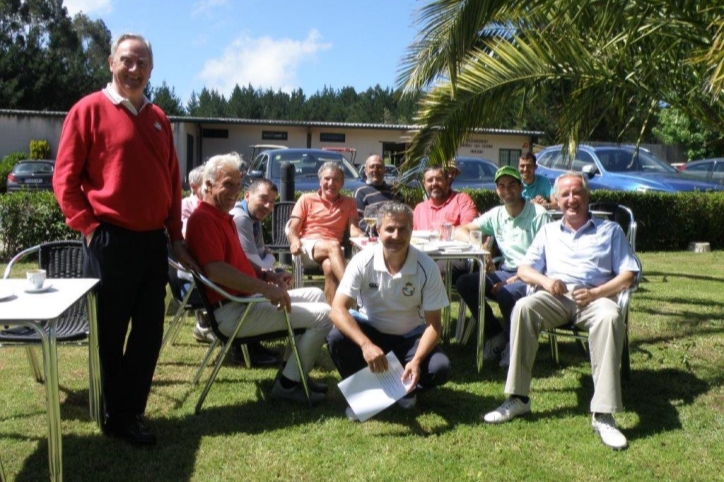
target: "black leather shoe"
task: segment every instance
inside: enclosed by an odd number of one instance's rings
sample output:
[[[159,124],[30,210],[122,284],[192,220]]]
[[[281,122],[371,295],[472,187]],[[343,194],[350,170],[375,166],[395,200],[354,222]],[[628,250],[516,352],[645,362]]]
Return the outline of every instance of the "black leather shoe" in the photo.
[[[328,385],[323,382],[316,381],[309,376],[307,379],[307,384],[310,391],[320,393],[326,393],[328,390]]]
[[[107,419],[104,425],[103,430],[106,435],[119,438],[133,445],[144,446],[154,445],[156,442],[156,437],[145,425],[142,418],[139,416],[129,419],[115,419],[111,418]]]
[[[278,353],[265,347],[258,342],[256,343],[247,344],[251,361],[252,367],[265,367],[278,365],[281,363],[281,359]],[[235,344],[232,350],[231,359],[233,363],[242,365],[245,364],[241,345]]]

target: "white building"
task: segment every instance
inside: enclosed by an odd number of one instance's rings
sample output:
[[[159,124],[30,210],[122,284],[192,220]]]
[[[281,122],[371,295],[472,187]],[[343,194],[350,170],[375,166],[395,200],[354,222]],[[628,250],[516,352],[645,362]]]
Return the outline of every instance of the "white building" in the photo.
[[[252,151],[251,146],[257,144],[273,144],[291,147],[323,148],[328,147],[356,148],[356,163],[361,165],[370,154],[378,154],[396,165],[400,164],[411,133],[417,126],[401,125],[325,122],[182,117],[170,116],[181,170],[184,177],[193,168],[213,155],[235,151],[241,153],[249,162]],[[51,148],[51,156],[55,156],[65,112],[25,111],[0,109],[0,158],[12,152],[21,151],[28,152],[30,140],[47,140]],[[499,165],[511,164],[516,166],[518,157],[529,150],[543,132],[497,129],[479,129],[458,151],[458,155],[485,158],[489,159]]]

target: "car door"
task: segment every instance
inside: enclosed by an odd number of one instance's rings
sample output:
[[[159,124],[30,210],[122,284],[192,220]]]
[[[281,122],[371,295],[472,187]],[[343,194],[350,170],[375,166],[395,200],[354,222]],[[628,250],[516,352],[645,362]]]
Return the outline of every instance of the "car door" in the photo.
[[[708,161],[704,162],[700,162],[687,167],[684,171],[684,173],[696,177],[696,178],[709,180],[712,176],[712,169],[714,165],[714,161]]]
[[[720,159],[715,162],[712,171],[711,180],[717,182],[724,184],[724,160]]]

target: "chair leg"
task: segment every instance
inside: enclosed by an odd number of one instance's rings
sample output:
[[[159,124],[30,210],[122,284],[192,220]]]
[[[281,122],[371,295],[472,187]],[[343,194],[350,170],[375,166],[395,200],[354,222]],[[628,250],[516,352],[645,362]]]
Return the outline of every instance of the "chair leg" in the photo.
[[[190,298],[194,288],[190,288],[186,293],[179,306],[172,321],[171,322],[164,335],[162,340],[161,351],[167,343],[173,344],[181,325],[185,319],[185,308]]]
[[[31,369],[33,375],[38,383],[44,383],[44,377],[36,354],[33,347],[26,347],[25,350]]]
[[[205,356],[202,360],[192,381],[192,384],[195,385],[199,382],[203,370],[207,367],[213,353],[216,348],[221,342],[216,338],[210,345],[206,352]]]
[[[248,369],[252,368],[251,360],[248,348],[249,347],[245,344],[241,346],[242,352],[244,359],[245,364]]]
[[[557,340],[557,336],[554,334],[548,334],[551,351],[551,355],[556,365],[560,365],[559,354],[559,350]]]
[[[465,329],[466,312],[467,308],[465,301],[461,297],[459,304],[458,317],[456,325],[456,329],[455,338],[458,343],[461,343]]]
[[[211,373],[197,402],[195,409],[195,415],[199,414],[206,397],[227,355],[232,344],[233,344],[231,339],[226,343],[222,344],[221,352],[215,365]],[[217,339],[213,346],[215,346],[221,342]]]
[[[288,330],[289,338],[289,342],[291,346],[300,375],[300,380],[302,384],[308,403],[310,407],[312,406],[311,402],[310,393],[307,381],[307,377],[304,370],[298,350],[296,342],[295,334],[289,319],[289,313],[285,309],[285,317]]]

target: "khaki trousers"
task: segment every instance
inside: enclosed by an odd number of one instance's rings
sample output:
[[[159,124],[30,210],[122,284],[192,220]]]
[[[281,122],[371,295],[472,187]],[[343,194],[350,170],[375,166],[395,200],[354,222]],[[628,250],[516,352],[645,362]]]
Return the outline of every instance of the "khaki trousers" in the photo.
[[[311,370],[328,334],[332,327],[329,317],[330,307],[326,302],[323,292],[318,288],[300,288],[288,290],[292,303],[292,308],[289,314],[292,328],[306,328],[305,332],[296,339],[297,347],[305,376]],[[284,313],[268,302],[253,304],[247,317],[238,334],[239,337],[252,336],[287,329]],[[233,328],[246,306],[239,303],[229,303],[215,310],[214,314],[219,324],[220,331],[228,336],[233,332]],[[301,376],[293,357],[289,357],[283,371],[283,375],[293,381],[301,381]]]
[[[605,298],[599,299],[583,308],[579,308],[573,300],[566,296],[556,297],[545,291],[540,291],[532,295],[518,300],[512,312],[510,340],[511,359],[504,393],[525,396],[529,395],[533,367],[538,347],[538,341],[541,330],[555,328],[572,322],[580,329],[588,332],[594,389],[594,393],[590,406],[591,412],[614,413],[623,410],[620,380],[620,364],[625,333],[625,328],[617,303],[611,299]]]

